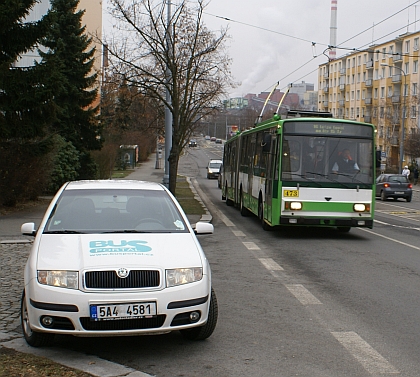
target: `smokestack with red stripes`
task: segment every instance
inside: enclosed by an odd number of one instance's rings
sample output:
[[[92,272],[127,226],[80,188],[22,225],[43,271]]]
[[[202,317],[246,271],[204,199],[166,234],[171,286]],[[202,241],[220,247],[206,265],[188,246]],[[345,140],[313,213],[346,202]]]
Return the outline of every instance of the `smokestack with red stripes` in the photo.
[[[330,34],[330,46],[334,47],[330,49],[329,54],[329,59],[330,61],[336,59],[336,51],[335,47],[337,42],[337,0],[331,0],[331,13]]]

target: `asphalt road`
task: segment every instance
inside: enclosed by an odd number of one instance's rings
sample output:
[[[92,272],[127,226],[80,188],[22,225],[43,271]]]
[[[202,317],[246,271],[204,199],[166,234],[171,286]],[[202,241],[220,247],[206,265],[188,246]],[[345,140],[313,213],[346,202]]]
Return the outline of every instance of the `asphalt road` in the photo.
[[[216,233],[199,238],[212,267],[213,281],[219,304],[219,320],[214,334],[204,342],[189,342],[176,333],[161,336],[91,339],[67,337],[58,337],[54,349],[66,352],[74,351],[80,354],[98,357],[158,377],[215,377],[282,376],[333,377],[395,376],[419,377],[420,369],[418,354],[420,347],[419,331],[420,253],[419,235],[420,225],[420,196],[417,191],[411,203],[401,201],[377,202],[375,224],[373,230],[353,229],[346,235],[331,229],[287,229],[265,232],[255,217],[242,217],[237,209],[225,205],[216,181],[205,179],[208,159],[221,157],[222,146],[199,140],[199,147],[189,150],[186,174],[190,175],[213,218]]]

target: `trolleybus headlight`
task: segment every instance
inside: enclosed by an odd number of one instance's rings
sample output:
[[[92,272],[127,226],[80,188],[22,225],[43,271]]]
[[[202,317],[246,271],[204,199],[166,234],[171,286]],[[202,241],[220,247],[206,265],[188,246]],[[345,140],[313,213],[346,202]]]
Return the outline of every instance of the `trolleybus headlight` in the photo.
[[[366,210],[366,205],[364,204],[357,203],[353,205],[353,210],[356,212],[365,212]]]
[[[301,210],[302,208],[302,203],[300,202],[290,202],[290,209],[293,210]]]

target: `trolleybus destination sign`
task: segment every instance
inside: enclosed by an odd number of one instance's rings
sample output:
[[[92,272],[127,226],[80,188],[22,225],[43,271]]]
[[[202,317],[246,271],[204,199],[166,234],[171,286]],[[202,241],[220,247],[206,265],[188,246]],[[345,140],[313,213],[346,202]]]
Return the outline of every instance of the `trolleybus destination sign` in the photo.
[[[351,124],[328,122],[318,122],[309,121],[307,122],[284,122],[284,134],[297,134],[320,135],[358,137],[368,138],[372,137],[372,128],[368,126],[364,126],[363,124]]]

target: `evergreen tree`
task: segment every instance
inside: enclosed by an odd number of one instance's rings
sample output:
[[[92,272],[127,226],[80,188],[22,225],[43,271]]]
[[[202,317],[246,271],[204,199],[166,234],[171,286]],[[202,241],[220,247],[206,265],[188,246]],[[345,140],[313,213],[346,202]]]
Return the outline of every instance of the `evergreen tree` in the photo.
[[[47,49],[39,51],[43,60],[41,65],[47,79],[47,87],[54,92],[54,101],[57,107],[57,120],[53,125],[53,130],[62,136],[67,142],[71,142],[80,153],[80,166],[78,178],[95,178],[95,167],[88,151],[101,149],[101,142],[100,135],[101,131],[97,117],[98,107],[93,105],[97,97],[98,91],[95,85],[98,74],[92,71],[94,60],[95,47],[90,48],[92,39],[85,34],[85,26],[82,26],[82,17],[85,11],[77,11],[79,0],[51,0],[51,8],[47,16],[50,27],[46,37],[42,40],[42,44]]]
[[[13,206],[20,200],[36,197],[45,185],[48,178],[48,155],[53,143],[48,137],[48,127],[54,117],[54,106],[51,101],[52,94],[43,84],[42,72],[35,66],[22,67],[16,64],[20,56],[34,49],[46,32],[48,25],[44,19],[34,22],[29,22],[25,19],[37,0],[1,0],[0,5],[0,174],[0,204]]]

